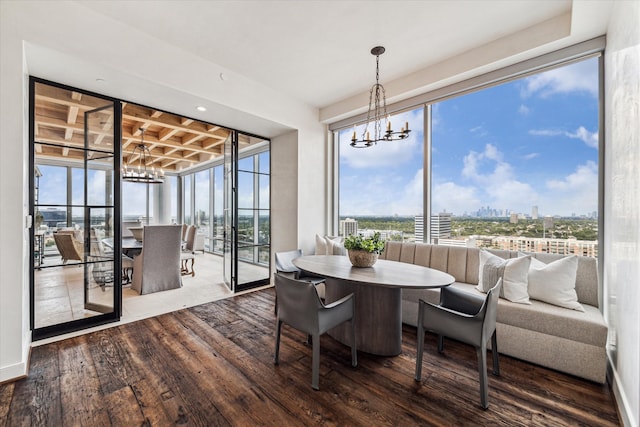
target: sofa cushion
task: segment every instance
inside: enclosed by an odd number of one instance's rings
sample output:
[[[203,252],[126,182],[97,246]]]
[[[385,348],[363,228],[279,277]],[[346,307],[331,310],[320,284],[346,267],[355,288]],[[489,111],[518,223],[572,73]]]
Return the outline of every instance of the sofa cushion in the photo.
[[[559,259],[547,264],[537,259],[533,259],[529,270],[528,279],[528,290],[531,298],[551,304],[566,308],[581,311],[585,310],[578,302],[578,298],[575,289],[577,266],[578,262],[577,257],[574,255]]]
[[[414,259],[416,244],[414,243],[403,243],[401,247],[401,249],[399,261],[402,262],[414,264]]]
[[[605,347],[607,339],[607,326],[598,308],[588,305],[584,305],[585,312],[581,312],[545,303],[540,301],[532,300],[530,305],[516,304],[501,298],[498,303],[497,316],[497,322],[504,324],[576,341],[595,346]],[[421,299],[438,305],[440,298],[440,289],[402,289],[402,299],[416,304]],[[454,282],[451,286],[479,295],[484,295],[477,290],[475,286],[467,283]]]
[[[403,243],[395,241],[387,241],[385,244],[385,248],[383,252],[379,258],[394,261],[400,261],[401,252]]]
[[[465,282],[466,278],[467,266],[466,268],[467,260],[467,247],[455,247],[453,246],[449,248],[448,255],[447,268],[446,272],[454,277],[456,281]]]
[[[439,270],[443,272],[448,272],[448,256],[450,247],[447,246],[433,245],[431,249],[431,258],[429,267],[435,269]]]
[[[426,244],[417,244],[416,247],[414,257],[414,264],[429,267],[431,262],[431,251],[432,245]]]

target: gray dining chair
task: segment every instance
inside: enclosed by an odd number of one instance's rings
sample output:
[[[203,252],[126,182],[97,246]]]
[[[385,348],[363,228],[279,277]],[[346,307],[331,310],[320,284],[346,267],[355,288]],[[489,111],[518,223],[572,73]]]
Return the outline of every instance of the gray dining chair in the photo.
[[[325,290],[324,286],[325,278],[309,274],[299,269],[293,264],[293,260],[304,255],[301,249],[294,250],[275,253],[275,262],[276,272],[294,279],[312,283],[313,285],[317,287],[318,293],[321,299],[324,300],[325,296]],[[274,311],[277,313],[277,307],[278,301],[276,296]]]
[[[180,225],[156,225],[144,227],[143,247],[141,253],[134,257],[132,289],[142,294],[174,289],[182,287],[180,255],[181,249],[181,233],[182,229]]]
[[[350,294],[336,301],[326,305],[320,300],[316,288],[311,282],[301,281],[276,273],[275,280],[276,294],[280,300],[277,314],[275,351],[274,364],[279,364],[280,337],[283,323],[312,336],[312,389],[319,390],[319,382],[320,336],[330,329],[347,321],[351,322],[351,341],[352,367],[357,366],[357,359],[354,301],[354,295]]]
[[[493,373],[499,375],[498,351],[496,333],[496,316],[498,299],[503,279],[499,279],[495,286],[484,297],[472,294],[453,287],[446,287],[441,289],[440,305],[435,305],[420,299],[419,304],[418,327],[418,336],[415,380],[420,382],[421,376],[425,329],[438,334],[437,348],[439,353],[443,353],[444,336],[472,345],[476,348],[477,352],[480,383],[481,406],[486,409],[488,405],[488,392],[486,358],[487,343],[490,339],[492,343]]]

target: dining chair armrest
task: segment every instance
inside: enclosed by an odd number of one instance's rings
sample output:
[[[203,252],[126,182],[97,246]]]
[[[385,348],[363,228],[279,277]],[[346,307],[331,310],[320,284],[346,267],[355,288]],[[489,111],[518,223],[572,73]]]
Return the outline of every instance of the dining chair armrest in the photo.
[[[331,309],[338,305],[342,304],[351,299],[355,296],[354,295],[353,293],[343,297],[340,299],[323,306],[326,309]]]
[[[439,335],[444,335],[448,337],[469,343],[476,343],[480,341],[482,327],[484,319],[474,315],[463,313],[444,307],[432,304],[421,300],[419,318],[422,321],[424,329],[429,330]]]

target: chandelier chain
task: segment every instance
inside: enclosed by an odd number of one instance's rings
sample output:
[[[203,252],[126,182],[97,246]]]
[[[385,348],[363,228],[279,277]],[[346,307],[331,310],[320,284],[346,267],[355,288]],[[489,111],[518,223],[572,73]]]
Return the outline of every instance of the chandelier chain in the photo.
[[[375,144],[379,141],[393,141],[407,138],[410,131],[407,123],[400,131],[393,131],[391,127],[390,119],[388,115],[386,101],[386,92],[384,86],[379,83],[380,74],[379,71],[379,56],[385,51],[384,47],[378,46],[371,49],[371,54],[376,55],[376,82],[370,90],[369,103],[366,122],[362,132],[361,138],[357,139],[355,129],[350,146],[357,148],[364,148],[369,147]],[[382,130],[382,119],[386,120],[386,131]],[[369,130],[369,124],[373,121],[372,126],[373,137],[372,139]]]

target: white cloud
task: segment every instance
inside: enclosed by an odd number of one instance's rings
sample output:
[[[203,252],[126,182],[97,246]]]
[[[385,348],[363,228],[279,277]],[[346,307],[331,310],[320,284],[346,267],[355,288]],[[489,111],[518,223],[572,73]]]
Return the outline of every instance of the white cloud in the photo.
[[[581,126],[573,133],[566,133],[567,136],[571,138],[576,138],[581,140],[588,146],[594,148],[598,148],[598,141],[599,139],[598,132],[590,132],[585,128]]]
[[[584,142],[587,146],[598,149],[598,144],[599,138],[598,131],[592,132],[588,131],[585,127],[581,126],[574,131],[576,132],[572,132],[561,130],[543,129],[533,130],[529,130],[529,135],[542,136],[564,136],[573,139],[578,139]]]
[[[477,136],[482,137],[487,135],[488,133],[485,128],[481,125],[469,129],[469,131]]]
[[[518,110],[518,113],[525,116],[529,114],[530,112],[530,108],[523,104],[521,104]]]
[[[444,182],[433,186],[432,199],[432,212],[451,212],[460,215],[466,212],[477,209],[483,204],[483,200],[478,197],[476,188],[472,186],[465,187],[452,182]]]
[[[533,159],[537,157],[539,157],[539,153],[530,153],[525,155],[522,157],[526,160],[530,160]]]
[[[563,94],[575,92],[584,92],[594,97],[598,97],[598,69],[597,65],[594,61],[586,60],[570,65],[550,70],[524,79],[524,86],[521,91],[521,94],[524,98],[536,95],[545,98],[557,94]]]
[[[466,208],[462,211],[451,208],[447,210],[459,215],[465,211],[474,211],[481,206],[488,206],[499,209],[511,209],[524,212],[529,210],[531,205],[538,201],[538,195],[530,184],[521,182],[517,178],[512,166],[504,160],[503,154],[493,144],[487,144],[484,151],[480,153],[471,150],[464,158],[462,176],[472,184],[467,188],[466,193],[474,195],[474,200],[467,204]]]
[[[583,214],[597,210],[598,186],[598,166],[594,161],[589,161],[584,164],[577,167],[574,172],[559,180],[548,180],[545,185],[549,191],[544,204],[550,205],[546,210],[556,213],[567,215],[574,213]]]

